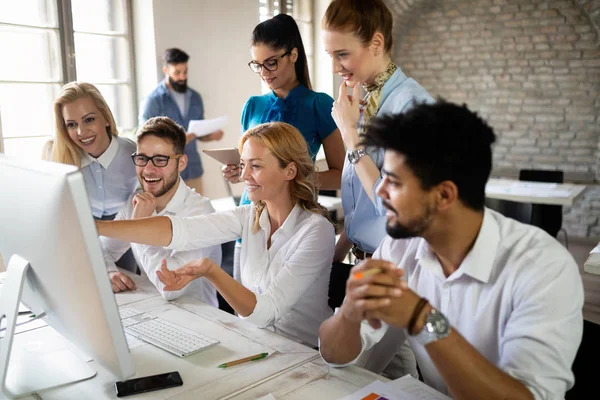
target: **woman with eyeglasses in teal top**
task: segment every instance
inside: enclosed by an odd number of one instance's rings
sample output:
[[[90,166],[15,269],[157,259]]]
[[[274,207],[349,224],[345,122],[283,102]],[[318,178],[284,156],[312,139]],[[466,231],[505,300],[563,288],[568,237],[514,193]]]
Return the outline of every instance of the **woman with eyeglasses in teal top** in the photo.
[[[253,31],[251,45],[252,61],[248,64],[251,70],[259,75],[272,91],[264,95],[250,97],[244,107],[241,120],[242,132],[263,123],[278,121],[289,123],[300,131],[307,142],[313,163],[322,144],[329,170],[318,173],[318,183],[320,189],[336,190],[340,188],[342,171],[345,153],[340,133],[331,115],[333,100],[329,95],[313,91],[309,78],[306,54],[297,24],[293,18],[284,14],[280,14],[257,25]],[[240,183],[240,170],[238,166],[230,165],[223,168],[224,177],[231,183]],[[240,204],[250,204],[245,190]]]
[[[263,123],[279,121],[288,123],[300,131],[307,143],[313,163],[321,146],[323,147],[329,170],[318,173],[317,184],[319,189],[328,190],[338,190],[341,186],[341,172],[343,168],[345,151],[341,135],[331,115],[333,100],[330,95],[313,91],[308,71],[307,57],[298,26],[293,18],[285,14],[280,14],[257,25],[252,33],[251,48],[252,60],[248,64],[251,70],[257,74],[272,91],[264,95],[250,97],[244,107],[241,118],[242,132]],[[224,177],[232,184],[241,182],[241,169],[235,165],[226,165],[222,170]],[[234,277],[238,278],[239,241],[234,258]],[[240,200],[240,205],[251,204],[245,189]]]

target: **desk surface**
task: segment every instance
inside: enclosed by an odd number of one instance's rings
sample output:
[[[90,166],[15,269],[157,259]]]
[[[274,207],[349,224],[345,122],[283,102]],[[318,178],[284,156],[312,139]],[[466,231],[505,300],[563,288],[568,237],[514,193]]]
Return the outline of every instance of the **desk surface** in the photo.
[[[495,199],[506,200],[525,203],[571,206],[576,199],[584,192],[587,186],[576,184],[563,184],[536,182],[522,181],[511,179],[503,179],[490,178],[486,185],[486,197]]]
[[[179,371],[184,382],[184,386],[138,395],[135,399],[252,399],[268,393],[273,393],[277,399],[306,398],[332,399],[345,396],[377,379],[386,380],[361,368],[331,369],[322,362],[317,351],[276,334],[266,329],[261,329],[232,315],[188,297],[169,302],[164,300],[145,277],[133,276],[138,288],[135,292],[127,292],[115,295],[120,308],[130,306],[150,313],[219,340],[220,344],[186,358],[179,358],[145,342],[129,343],[136,370],[136,377],[152,375],[172,371]],[[90,364],[97,372],[97,376],[89,380],[42,392],[38,395],[45,400],[94,399],[116,399],[114,388],[114,376],[92,360]],[[270,355],[264,360],[247,363],[224,369],[216,368],[220,363],[267,351]],[[41,341],[54,334],[52,328],[46,327],[27,332],[38,337]],[[32,400],[35,396],[25,397]]]
[[[319,357],[311,361],[297,366],[284,372],[261,384],[253,387],[240,394],[226,399],[245,400],[251,400],[259,398],[270,393],[278,400],[323,399],[339,399],[349,395],[376,380],[388,381],[388,379],[361,368],[354,366],[343,368],[331,368]]]

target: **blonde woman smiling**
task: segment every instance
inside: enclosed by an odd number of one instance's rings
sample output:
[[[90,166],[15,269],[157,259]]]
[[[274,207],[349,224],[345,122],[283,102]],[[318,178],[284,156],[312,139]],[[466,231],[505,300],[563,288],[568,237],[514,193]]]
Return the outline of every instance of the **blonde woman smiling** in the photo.
[[[94,217],[98,219],[113,219],[129,197],[135,190],[138,184],[135,167],[131,161],[130,155],[136,150],[136,145],[132,141],[119,137],[116,123],[109,107],[102,95],[94,85],[83,82],[71,82],[62,87],[59,97],[54,101],[54,109],[56,132],[50,156],[51,161],[73,165],[81,168]]]
[[[242,238],[240,273],[240,282],[235,280],[209,259],[193,261],[171,272],[164,263],[158,275],[168,290],[179,290],[196,278],[203,277],[210,281],[239,316],[263,328],[272,327],[276,332],[308,345],[317,346],[317,333],[320,323],[333,314],[327,304],[329,276],[335,243],[334,227],[326,216],[328,211],[318,204],[315,186],[316,172],[303,137],[297,129],[286,123],[274,122],[256,126],[245,133],[240,142],[242,177],[247,186],[251,204],[238,207],[230,211],[181,219],[161,217],[125,221],[97,222],[100,235],[143,244],[166,247],[176,250],[187,250],[214,245]]]

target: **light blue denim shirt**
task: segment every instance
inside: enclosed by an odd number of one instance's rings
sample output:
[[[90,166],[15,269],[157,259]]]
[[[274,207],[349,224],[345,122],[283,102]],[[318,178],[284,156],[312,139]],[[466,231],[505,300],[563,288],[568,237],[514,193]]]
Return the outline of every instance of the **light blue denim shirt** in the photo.
[[[345,220],[345,229],[348,239],[365,252],[373,253],[387,233],[385,229],[386,224],[385,211],[381,199],[376,195],[375,191],[381,180],[381,175],[374,187],[375,205],[370,199],[363,187],[353,165],[349,163],[346,157],[342,174],[342,186],[341,191]],[[434,101],[427,91],[414,80],[408,77],[398,68],[383,87],[381,101],[377,115],[402,113],[408,111],[417,102],[430,102]],[[368,147],[367,152],[381,172],[384,151]]]
[[[165,80],[162,80],[154,90],[145,100],[142,105],[138,119],[138,127],[140,127],[149,119],[153,117],[162,116],[168,117],[180,125],[187,131],[190,120],[199,120],[204,119],[204,111],[202,99],[199,93],[190,88],[185,92],[187,109],[187,115],[184,117],[166,85]],[[192,141],[185,146],[185,153],[188,158],[188,163],[186,169],[181,172],[181,177],[185,180],[197,178],[203,175],[203,168],[196,141]]]
[[[103,216],[116,214],[128,199],[136,190],[138,183],[135,166],[130,155],[136,151],[136,144],[129,140],[124,138],[113,136],[110,144],[106,151],[98,158],[94,158],[86,153],[81,157],[81,170],[94,217],[99,218]]]

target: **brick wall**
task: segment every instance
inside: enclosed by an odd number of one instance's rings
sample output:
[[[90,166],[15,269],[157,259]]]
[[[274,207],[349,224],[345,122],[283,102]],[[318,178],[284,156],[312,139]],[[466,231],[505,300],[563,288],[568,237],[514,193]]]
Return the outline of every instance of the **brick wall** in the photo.
[[[584,182],[590,185],[584,197],[571,208],[565,208],[564,226],[572,237],[600,237],[600,186],[593,184],[600,172],[600,49],[598,37],[600,22],[600,0],[387,0],[388,5],[395,15],[395,58],[406,73],[417,80],[434,96],[440,95],[451,101],[466,103],[490,122],[498,136],[494,151],[494,175],[515,176],[520,168],[563,169],[567,180]]]

